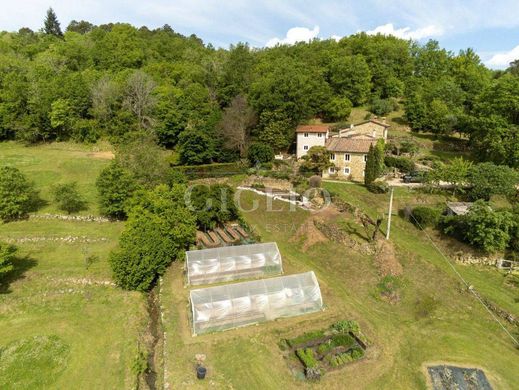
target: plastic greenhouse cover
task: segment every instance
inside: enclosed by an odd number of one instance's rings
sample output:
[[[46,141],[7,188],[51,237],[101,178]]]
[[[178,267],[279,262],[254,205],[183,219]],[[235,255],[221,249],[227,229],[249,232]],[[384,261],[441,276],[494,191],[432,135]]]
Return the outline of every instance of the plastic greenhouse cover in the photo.
[[[259,323],[284,317],[290,317],[321,310],[323,305],[320,287],[313,271],[305,273],[224,285],[192,290],[190,294],[192,312],[193,334],[200,334],[234,328],[252,324]]]
[[[282,273],[282,260],[276,242],[222,247],[218,248],[189,251],[186,252],[186,262],[188,279],[188,283],[192,285],[207,284],[264,275],[274,275]]]

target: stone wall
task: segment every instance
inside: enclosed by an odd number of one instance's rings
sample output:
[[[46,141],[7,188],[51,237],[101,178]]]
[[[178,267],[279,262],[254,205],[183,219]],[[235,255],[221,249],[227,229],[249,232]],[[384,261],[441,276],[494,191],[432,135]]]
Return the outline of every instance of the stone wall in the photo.
[[[335,164],[336,173],[334,174],[330,173],[330,171],[323,172],[323,177],[326,178],[347,180],[360,181],[364,180],[365,163],[364,158],[365,154],[361,153],[348,153],[336,152],[335,155],[335,160],[331,161]],[[349,161],[345,161],[345,155],[347,154],[351,155]],[[349,167],[349,174],[345,172],[345,168]]]
[[[278,189],[280,190],[289,191],[293,190],[293,186],[291,182],[287,180],[277,179],[268,177],[264,177],[255,175],[252,175],[243,180],[240,186],[250,187],[254,184],[262,184],[266,188]]]

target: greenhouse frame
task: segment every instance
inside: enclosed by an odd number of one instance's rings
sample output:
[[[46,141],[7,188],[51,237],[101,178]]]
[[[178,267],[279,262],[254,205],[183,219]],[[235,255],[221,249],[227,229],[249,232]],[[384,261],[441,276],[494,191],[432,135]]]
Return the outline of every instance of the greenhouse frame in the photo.
[[[323,304],[320,288],[315,273],[311,272],[271,278],[191,290],[190,299],[192,314],[193,334],[196,335],[239,327],[273,320],[285,317],[291,317],[322,310]]]
[[[278,275],[283,272],[281,255],[275,242],[257,244],[241,245],[191,251],[186,251],[186,263],[188,284],[193,285],[207,284],[268,275]]]

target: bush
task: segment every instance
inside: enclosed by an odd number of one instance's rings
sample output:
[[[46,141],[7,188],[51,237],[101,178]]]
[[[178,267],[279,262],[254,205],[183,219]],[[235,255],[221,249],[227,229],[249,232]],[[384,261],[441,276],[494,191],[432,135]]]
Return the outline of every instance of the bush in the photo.
[[[8,273],[13,269],[13,265],[12,265],[17,249],[14,245],[6,244],[0,242],[0,282],[2,277],[2,276]]]
[[[480,200],[474,203],[466,215],[458,216],[450,216],[442,219],[442,227],[445,233],[453,236],[485,251],[489,253],[499,252],[505,250],[510,244],[515,224],[514,218],[513,214],[508,211],[493,210],[484,202]]]
[[[405,157],[385,156],[384,160],[384,164],[388,167],[393,167],[404,173],[409,173],[415,171],[415,164],[413,160],[409,158]]]
[[[376,115],[382,116],[386,115],[391,112],[398,109],[398,102],[394,99],[386,99],[374,98],[371,103],[369,110]]]
[[[33,184],[15,167],[0,167],[0,219],[6,222],[18,219],[25,218],[34,207],[38,200],[38,196],[34,189]]]
[[[57,204],[59,209],[68,213],[69,214],[81,211],[87,209],[87,205],[85,201],[79,192],[77,188],[77,183],[73,182],[70,183],[54,185],[53,190],[54,199]]]
[[[250,145],[247,154],[247,158],[251,165],[255,165],[259,163],[266,163],[271,162],[274,158],[274,152],[271,146],[263,143],[254,143]]]
[[[412,215],[411,222],[418,227],[435,227],[439,224],[441,216],[441,212],[439,209],[423,206],[414,207],[411,214]]]
[[[320,188],[321,186],[322,179],[320,176],[314,175],[309,178],[309,186],[312,188]]]
[[[380,194],[386,193],[389,191],[389,187],[387,183],[383,181],[375,181],[367,185],[367,189],[371,192],[373,193]]]

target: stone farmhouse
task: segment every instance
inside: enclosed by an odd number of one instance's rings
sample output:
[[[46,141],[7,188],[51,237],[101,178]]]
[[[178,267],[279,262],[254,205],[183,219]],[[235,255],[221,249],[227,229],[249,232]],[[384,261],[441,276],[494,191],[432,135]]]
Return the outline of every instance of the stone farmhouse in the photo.
[[[302,158],[312,146],[325,146],[331,153],[330,159],[334,166],[327,171],[322,173],[324,178],[333,178],[360,181],[364,180],[364,174],[368,151],[371,145],[376,143],[378,139],[387,139],[389,126],[383,117],[380,121],[376,118],[356,124],[352,124],[349,128],[342,129],[335,133],[330,132],[330,125],[325,124],[309,125],[301,125],[296,129],[297,141],[297,159]]]

